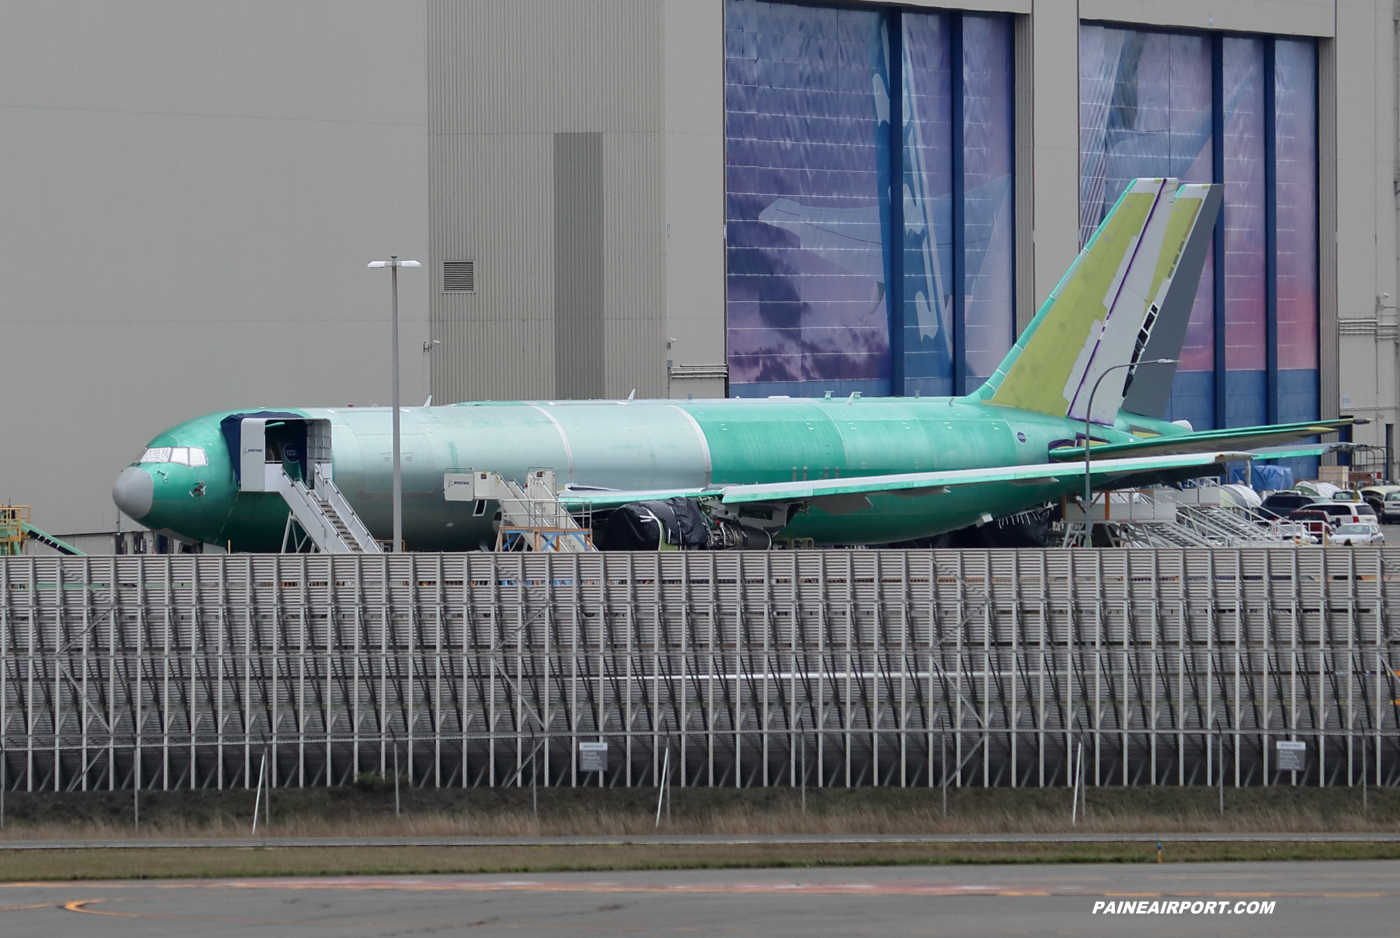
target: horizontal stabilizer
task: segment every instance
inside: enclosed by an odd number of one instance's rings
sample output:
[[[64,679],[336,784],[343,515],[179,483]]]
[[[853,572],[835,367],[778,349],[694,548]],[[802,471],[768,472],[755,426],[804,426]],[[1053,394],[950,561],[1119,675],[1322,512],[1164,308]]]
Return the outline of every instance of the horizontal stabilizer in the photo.
[[[1213,451],[1227,448],[1242,451],[1252,451],[1264,446],[1272,446],[1336,432],[1357,422],[1350,418],[1271,426],[1226,429],[1156,437],[1126,443],[1098,444],[1092,447],[1093,458],[1129,456],[1170,455]],[[1084,448],[1075,446],[1054,449],[1048,454],[1052,460],[1069,462],[1084,459]]]

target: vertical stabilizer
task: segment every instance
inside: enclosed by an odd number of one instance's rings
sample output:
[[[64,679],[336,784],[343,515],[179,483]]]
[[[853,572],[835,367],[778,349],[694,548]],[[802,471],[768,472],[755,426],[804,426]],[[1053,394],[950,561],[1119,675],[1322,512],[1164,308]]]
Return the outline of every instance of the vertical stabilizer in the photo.
[[[1218,185],[1178,185],[1175,179],[1134,179],[991,378],[973,397],[990,403],[1082,419],[1093,395],[1092,421],[1110,425],[1133,387],[1143,385],[1132,401],[1142,407],[1155,407],[1160,397],[1163,409],[1175,367],[1162,365],[1138,374],[1138,360],[1178,357],[1220,198]]]
[[[1173,380],[1177,369],[1177,364],[1153,364],[1159,359],[1179,359],[1199,288],[1202,272],[1223,198],[1223,185],[1190,184],[1181,187],[1177,194],[1162,258],[1169,261],[1168,252],[1175,247],[1180,251],[1173,270],[1168,273],[1163,296],[1155,324],[1139,357],[1145,363],[1130,370],[1131,378],[1121,409],[1131,413],[1160,419],[1166,416]],[[1192,200],[1199,200],[1199,207],[1192,220],[1187,211]]]

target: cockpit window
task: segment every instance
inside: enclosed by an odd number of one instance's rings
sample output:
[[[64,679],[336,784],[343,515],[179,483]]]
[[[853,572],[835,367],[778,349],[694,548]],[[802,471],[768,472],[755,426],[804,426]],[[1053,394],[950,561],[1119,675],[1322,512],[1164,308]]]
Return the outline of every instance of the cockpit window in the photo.
[[[138,462],[143,463],[171,463],[193,467],[202,467],[208,465],[206,453],[202,447],[157,447],[147,449]]]

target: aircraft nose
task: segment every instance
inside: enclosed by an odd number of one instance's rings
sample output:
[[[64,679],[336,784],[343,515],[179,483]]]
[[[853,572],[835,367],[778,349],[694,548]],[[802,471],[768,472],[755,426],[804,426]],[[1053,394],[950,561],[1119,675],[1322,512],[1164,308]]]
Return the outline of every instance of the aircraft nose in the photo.
[[[119,474],[112,491],[112,497],[117,507],[132,520],[139,521],[148,514],[152,506],[154,489],[152,477],[145,471],[137,467],[133,466],[125,469]]]

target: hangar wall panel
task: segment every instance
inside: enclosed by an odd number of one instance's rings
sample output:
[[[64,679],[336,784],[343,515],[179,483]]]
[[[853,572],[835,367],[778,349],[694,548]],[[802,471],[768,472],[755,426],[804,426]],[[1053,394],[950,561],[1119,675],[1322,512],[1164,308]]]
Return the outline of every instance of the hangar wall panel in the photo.
[[[0,285],[0,350],[5,358],[5,395],[0,417],[0,498],[34,506],[33,522],[56,533],[115,529],[117,515],[109,495],[114,478],[158,431],[203,413],[258,404],[384,404],[389,398],[388,276],[364,267],[376,256],[427,256],[424,24],[421,4],[348,5],[330,0],[300,3],[178,4],[137,0],[117,5],[57,1],[0,5],[0,139],[5,140],[5,171],[0,180],[0,253],[9,260]],[[421,343],[426,336],[426,280],[408,271],[401,282],[404,399],[420,401],[428,392]]]
[[[606,309],[604,324],[606,353],[602,397],[625,398],[635,390],[637,398],[666,397],[666,276],[667,268],[665,227],[667,212],[664,134],[656,130],[604,134],[604,182],[607,207],[604,218]],[[657,55],[647,81],[659,81],[660,63]],[[659,94],[660,87],[648,87],[647,94]]]
[[[1336,247],[1339,386],[1341,413],[1371,418],[1373,424],[1354,430],[1356,441],[1384,445],[1385,426],[1400,423],[1400,361],[1397,337],[1397,223],[1396,26],[1394,5],[1386,0],[1338,3],[1334,64],[1335,72]]]
[[[1031,20],[1034,79],[1032,128],[1034,145],[1034,214],[1032,236],[1034,247],[1034,302],[1037,310],[1070,267],[1078,253],[1080,148],[1079,141],[1079,98],[1080,38],[1078,0],[1036,0]]]
[[[1084,20],[1106,20],[1145,25],[1252,32],[1259,30],[1266,22],[1270,31],[1282,35],[1329,37],[1335,33],[1337,0],[1204,0],[1175,0],[1169,4],[1153,0],[1078,0],[1079,14]]]
[[[1033,318],[1038,302],[1035,283],[1035,141],[1034,128],[1036,91],[1033,17],[1024,15],[1013,18],[1014,82],[1014,164],[1015,200],[1014,211],[1015,233],[1015,335],[1019,336]]]
[[[1318,172],[1319,302],[1319,416],[1323,419],[1336,419],[1341,414],[1340,369],[1338,323],[1338,203],[1337,86],[1336,39],[1318,41]],[[1324,462],[1335,462],[1336,456],[1324,456]]]
[[[596,399],[602,396],[605,358],[604,306],[605,289],[604,230],[603,142],[601,133],[554,133],[553,139],[555,397]]]
[[[567,397],[581,394],[662,396],[665,391],[664,303],[665,299],[663,144],[663,10],[659,4],[637,0],[604,0],[460,3],[431,0],[428,4],[428,145],[433,287],[430,300],[434,346],[432,376],[435,401]],[[558,291],[556,250],[554,134],[601,134],[601,244],[590,247],[601,257],[603,355],[600,387],[557,382],[573,366],[556,361],[560,343],[554,324]],[[442,291],[443,261],[475,259],[478,285],[473,294]]]
[[[727,392],[724,255],[724,151],[723,4],[665,0],[665,111],[666,341],[675,340],[666,358],[676,365],[669,390],[670,397],[724,397]],[[681,377],[687,374],[708,375],[700,377]]]

